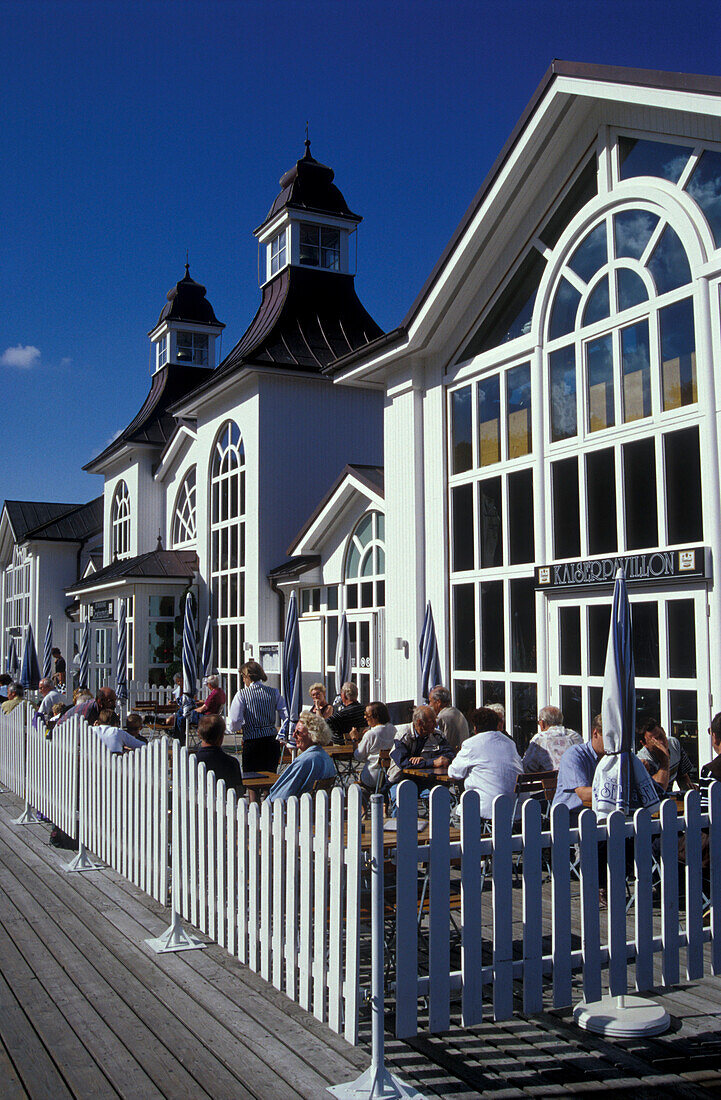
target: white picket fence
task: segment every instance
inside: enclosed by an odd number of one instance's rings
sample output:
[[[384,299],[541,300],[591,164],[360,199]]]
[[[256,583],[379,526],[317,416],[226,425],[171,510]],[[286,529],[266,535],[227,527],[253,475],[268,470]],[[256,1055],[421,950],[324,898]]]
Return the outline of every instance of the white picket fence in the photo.
[[[162,904],[167,906],[169,883],[169,786],[168,739],[164,737],[139,750],[125,754],[112,753],[83,721],[79,741],[80,786],[79,841],[91,852]]]
[[[131,679],[128,684],[128,708],[130,712],[136,709],[139,701],[144,704],[150,703],[154,705],[166,705],[173,702],[173,687],[154,685]]]
[[[79,720],[76,716],[49,733],[41,716],[28,707],[28,718],[26,744],[25,798],[30,805],[72,837],[77,837]]]
[[[460,993],[464,1027],[480,1022],[486,1001],[496,1021],[510,1018],[514,1010],[514,980],[522,983],[523,1011],[531,1015],[552,1004],[553,1008],[572,1005],[573,975],[580,972],[585,1001],[599,1000],[606,984],[610,995],[626,994],[631,984],[643,991],[655,985],[654,956],[660,956],[660,979],[666,986],[679,981],[681,952],[689,981],[704,976],[704,944],[711,939],[711,973],[721,974],[721,782],[710,788],[708,813],[702,813],[699,792],[687,792],[682,819],[673,800],[665,800],[656,820],[648,810],[638,810],[631,821],[618,812],[600,824],[591,810],[584,811],[572,830],[566,806],[554,808],[549,830],[544,828],[539,804],[531,799],[524,806],[520,833],[512,833],[514,798],[501,796],[494,801],[492,835],[483,835],[478,795],[468,790],[461,799],[460,839],[451,843],[449,791],[438,786],[431,793],[429,842],[419,845],[417,829],[417,788],[406,782],[399,788],[395,891],[395,985],[397,1037],[409,1037],[418,1034],[418,999],[428,998],[428,1031],[439,1032],[449,1028],[451,995]],[[702,830],[708,830],[711,857],[709,882],[705,883],[711,905],[710,925],[703,926]],[[607,920],[599,911],[599,844],[606,844],[608,907]],[[685,832],[684,903],[679,905],[678,831]],[[513,884],[518,874],[522,884],[522,923],[513,915]],[[544,891],[545,865],[550,865],[550,886]],[[452,951],[460,953],[460,969],[451,964]],[[577,844],[579,881],[573,871]],[[419,934],[427,951],[419,957]],[[485,876],[493,889],[482,891]],[[551,929],[544,945],[544,927]],[[419,894],[419,867],[423,886]]]
[[[354,1044],[357,1040],[359,992],[361,849],[361,800],[358,787],[346,792],[336,787],[329,798],[325,791],[278,803],[249,804],[231,792],[175,741],[173,745],[173,813],[180,813],[179,850],[172,853],[173,875],[180,875],[180,910],[183,917],[308,1011]]]
[[[20,798],[25,796],[25,748],[26,704],[22,702],[7,715],[0,713],[0,782]]]

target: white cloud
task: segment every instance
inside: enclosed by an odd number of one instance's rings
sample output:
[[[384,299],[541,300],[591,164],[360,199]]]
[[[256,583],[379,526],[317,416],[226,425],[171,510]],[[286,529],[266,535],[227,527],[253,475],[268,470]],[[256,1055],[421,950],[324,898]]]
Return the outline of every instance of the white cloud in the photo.
[[[39,359],[41,354],[38,348],[31,345],[26,346],[18,345],[13,347],[9,347],[5,350],[0,358],[0,361],[3,365],[22,369],[28,369],[34,366]]]
[[[72,358],[67,356],[60,359],[60,367],[65,367],[69,366],[72,362]]]

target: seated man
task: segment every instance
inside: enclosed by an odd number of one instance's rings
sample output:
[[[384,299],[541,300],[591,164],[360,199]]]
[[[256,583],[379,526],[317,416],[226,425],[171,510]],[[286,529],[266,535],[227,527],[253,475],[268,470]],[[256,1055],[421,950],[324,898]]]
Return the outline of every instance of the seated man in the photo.
[[[41,697],[41,701],[38,708],[38,713],[47,721],[53,712],[53,706],[62,702],[62,695],[55,687],[53,681],[49,678],[44,678],[39,681],[39,693]]]
[[[364,708],[358,701],[358,689],[356,683],[347,682],[342,685],[340,696],[342,702],[334,707],[334,713],[327,721],[334,743],[342,744],[353,728],[360,730],[365,728]]]
[[[440,685],[433,688],[429,694],[429,704],[436,716],[436,724],[443,733],[451,747],[457,752],[470,733],[468,722],[460,710],[452,705],[451,692],[445,687]]]
[[[240,797],[244,792],[239,761],[237,757],[221,750],[226,730],[225,718],[217,714],[201,715],[198,725],[198,733],[202,744],[194,751],[197,761],[204,764],[208,772],[212,772],[218,780],[223,780],[228,790],[235,790]]]
[[[712,750],[714,754],[714,760],[702,766],[701,773],[702,777],[721,780],[721,711],[713,717],[709,731],[711,742]]]
[[[335,777],[336,771],[332,758],[325,751],[323,746],[331,743],[331,734],[327,723],[319,716],[305,710],[299,717],[294,733],[298,755],[292,764],[288,766],[270,790],[268,797],[270,801],[285,800],[292,796],[312,791],[315,781]]]
[[[538,720],[539,732],[533,736],[522,760],[523,770],[527,773],[557,770],[563,755],[570,746],[580,744],[584,741],[579,733],[564,726],[564,716],[560,708],[545,706],[539,711]]]
[[[651,776],[664,790],[672,788],[675,779],[682,789],[694,789],[692,776],[693,766],[679,740],[673,736],[668,737],[656,718],[650,718],[642,723],[638,730],[639,738],[643,743],[637,754]]]
[[[94,726],[98,720],[100,712],[104,710],[114,711],[116,704],[116,695],[114,689],[107,687],[101,687],[94,699],[88,689],[82,688],[78,691],[75,704],[63,713],[57,725],[64,723],[77,715],[84,718],[89,725]]]
[[[399,726],[390,755],[391,763],[388,774],[388,780],[391,785],[391,801],[395,800],[394,788],[404,777],[404,768],[422,768],[445,767],[449,765],[455,754],[442,732],[437,728],[434,711],[430,706],[419,706],[414,709],[411,724]],[[427,783],[422,777],[407,777],[415,780],[422,794],[427,791]]]
[[[498,795],[514,793],[517,777],[522,771],[521,759],[513,742],[499,728],[499,715],[491,709],[482,707],[474,712],[471,718],[474,732],[462,745],[457,755],[449,765],[448,772],[450,777],[464,780],[465,790],[472,789],[478,791],[480,798],[480,813],[482,818],[491,819],[493,799]]]
[[[113,710],[105,709],[100,712],[96,721],[92,728],[93,732],[109,749],[112,753],[121,754],[125,748],[130,749],[142,748],[146,747],[146,743],[120,728],[120,718]]]
[[[126,723],[126,731],[133,736],[147,744],[148,738],[141,733],[144,725],[143,719],[140,713],[132,712],[127,716]]]
[[[8,687],[7,699],[1,703],[0,710],[5,714],[9,714],[21,703],[24,695],[24,687],[18,682],[11,682]]]
[[[592,794],[592,781],[598,762],[605,753],[602,730],[601,715],[597,715],[592,722],[591,741],[571,745],[562,755],[558,769],[557,787],[552,806],[563,804],[567,805],[571,813],[571,825],[575,824],[585,802],[590,806]]]

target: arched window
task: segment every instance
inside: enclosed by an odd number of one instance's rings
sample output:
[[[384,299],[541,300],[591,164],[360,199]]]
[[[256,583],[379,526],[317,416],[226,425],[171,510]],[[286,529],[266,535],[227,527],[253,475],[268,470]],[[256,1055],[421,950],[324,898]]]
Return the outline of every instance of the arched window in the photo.
[[[365,514],[358,523],[348,542],[345,565],[345,605],[347,609],[381,607],[385,605],[385,579],[384,515],[376,510]]]
[[[171,543],[173,548],[178,548],[195,542],[197,533],[196,528],[196,469],[194,465],[186,475],[178,491],[175,502],[171,535]]]
[[[127,484],[122,479],[115,488],[111,512],[111,524],[113,557],[118,559],[128,557],[130,553],[130,498]]]
[[[245,520],[246,508],[244,447],[239,427],[229,419],[221,427],[212,450],[210,464],[210,495],[211,499],[210,532],[210,570],[213,614],[217,625],[217,641],[216,652],[219,672],[225,678],[228,694],[234,694],[238,687],[238,668],[242,660],[244,636],[245,598]]]

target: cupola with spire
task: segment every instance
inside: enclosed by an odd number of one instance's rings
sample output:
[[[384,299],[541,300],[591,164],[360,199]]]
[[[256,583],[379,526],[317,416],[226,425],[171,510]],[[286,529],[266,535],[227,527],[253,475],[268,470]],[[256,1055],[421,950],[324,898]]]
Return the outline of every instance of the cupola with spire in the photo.
[[[314,159],[310,151],[310,140],[306,136],[304,156],[280,178],[281,189],[264,221],[255,231],[261,250],[261,284],[268,282],[289,265],[344,274],[350,274],[349,239],[363,218],[349,210],[342,193],[334,183],[334,170]]]
[[[213,368],[216,362],[215,343],[225,326],[217,320],[212,306],[206,297],[206,288],[190,276],[189,263],[185,262],[185,276],[168,291],[167,300],[156,325],[149,333],[154,350],[154,371],[160,370],[167,364],[173,363]]]

